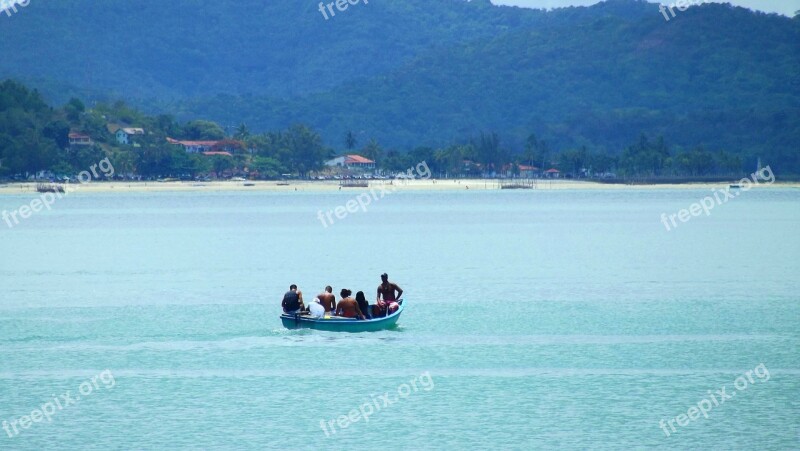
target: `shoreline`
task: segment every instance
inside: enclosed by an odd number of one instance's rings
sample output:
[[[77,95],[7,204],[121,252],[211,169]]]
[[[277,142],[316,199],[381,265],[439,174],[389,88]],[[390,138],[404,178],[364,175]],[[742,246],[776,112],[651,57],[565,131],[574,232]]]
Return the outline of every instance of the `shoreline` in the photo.
[[[428,179],[424,180],[406,180],[393,184],[393,180],[371,180],[368,187],[340,187],[339,181],[293,181],[280,185],[275,181],[253,181],[171,182],[159,182],[155,181],[141,182],[116,181],[108,182],[102,181],[67,185],[67,190],[70,194],[80,192],[95,193],[190,192],[318,192],[322,193],[339,191],[357,193],[370,190],[392,189],[398,191],[481,191],[500,190],[500,183],[509,180],[458,179],[439,180]],[[673,184],[632,185],[556,179],[557,180],[538,180],[533,190],[502,190],[507,191],[567,190],[643,190],[725,188],[731,184],[727,182],[712,183],[708,182]],[[37,193],[36,188],[37,182],[14,183],[0,184],[0,195]],[[800,188],[800,182],[781,182],[777,181],[772,184],[761,183],[755,187]]]

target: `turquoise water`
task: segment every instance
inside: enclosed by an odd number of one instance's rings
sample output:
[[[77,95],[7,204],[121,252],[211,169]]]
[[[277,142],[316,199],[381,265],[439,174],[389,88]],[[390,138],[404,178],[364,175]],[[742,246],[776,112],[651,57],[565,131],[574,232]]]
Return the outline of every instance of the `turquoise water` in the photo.
[[[800,449],[800,276],[800,190],[768,188],[749,192],[668,232],[659,215],[674,213],[709,194],[709,190],[399,192],[324,228],[316,214],[345,204],[355,193],[76,194],[10,229],[0,222],[0,421],[15,421],[68,392],[79,400],[15,434],[0,430],[0,449],[400,449],[701,448],[720,449]],[[365,291],[371,300],[384,270],[406,291],[407,307],[396,330],[361,335],[283,330],[279,320],[281,294],[294,282],[308,295],[329,285]],[[683,426],[674,419],[724,387],[736,395]],[[0,210],[12,210],[30,202],[35,195],[0,195]],[[658,422],[672,419],[674,428],[668,437]],[[738,378],[750,370],[751,382]]]

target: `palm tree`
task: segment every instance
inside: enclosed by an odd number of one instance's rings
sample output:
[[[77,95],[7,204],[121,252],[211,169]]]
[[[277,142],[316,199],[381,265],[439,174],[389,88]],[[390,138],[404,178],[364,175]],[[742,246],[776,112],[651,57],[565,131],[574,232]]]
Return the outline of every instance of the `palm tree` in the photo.
[[[445,167],[450,174],[455,174],[460,175],[462,171],[464,157],[468,154],[468,150],[462,146],[456,145],[452,145],[446,148],[437,150],[435,153],[435,161],[441,166]]]
[[[364,147],[363,152],[365,157],[377,163],[380,159],[382,155],[383,150],[376,140],[374,138]]]
[[[250,135],[249,129],[247,127],[245,123],[241,123],[237,128],[235,133],[234,136],[235,139],[242,141],[246,140]]]
[[[345,138],[345,145],[348,150],[350,150],[354,149],[357,144],[357,140],[355,136],[352,131],[348,131]]]
[[[480,138],[475,145],[477,152],[479,161],[483,166],[484,172],[489,173],[501,171],[506,159],[506,152],[500,149],[499,143],[500,141],[496,132],[487,133],[481,132]]]
[[[292,170],[296,170],[301,176],[305,177],[309,171],[318,169],[322,166],[324,161],[329,155],[329,151],[323,145],[321,136],[317,132],[302,124],[298,124],[290,127],[284,135],[284,143],[288,151],[289,161]]]
[[[539,149],[540,144],[535,134],[531,134],[526,141],[525,149],[523,153],[523,158],[529,165],[534,166],[536,158],[536,154]]]

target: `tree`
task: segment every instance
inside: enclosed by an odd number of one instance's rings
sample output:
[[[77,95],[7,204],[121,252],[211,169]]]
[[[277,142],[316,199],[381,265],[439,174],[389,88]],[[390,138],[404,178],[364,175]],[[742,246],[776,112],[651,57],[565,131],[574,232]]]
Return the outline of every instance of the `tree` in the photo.
[[[650,142],[646,135],[642,134],[638,143],[628,147],[622,154],[619,162],[620,170],[626,175],[632,176],[653,175],[660,175],[665,166],[669,162],[670,155],[662,136],[654,143]]]
[[[105,111],[109,120],[113,119],[118,122],[129,124],[139,123],[143,116],[141,113],[128,106],[124,101],[118,99],[110,108],[106,106],[99,106],[97,107]]]
[[[383,154],[383,150],[376,140],[373,137],[369,142],[362,150],[363,156],[378,163],[382,158]]]
[[[194,120],[196,121],[191,121],[184,125],[183,130],[183,134],[186,139],[193,140],[221,140],[225,138],[225,133],[221,126],[214,122],[201,120]]]
[[[715,157],[716,165],[719,170],[725,173],[736,174],[738,175],[742,170],[742,159],[739,155],[734,155],[723,150],[720,150]]]
[[[258,174],[259,178],[266,179],[276,179],[286,170],[279,161],[273,158],[269,157],[255,156],[251,163],[251,169],[259,173]]]
[[[60,119],[47,124],[42,131],[42,135],[47,138],[51,139],[62,149],[66,149],[69,145],[69,133],[70,129],[69,124]]]
[[[159,131],[165,136],[176,137],[182,134],[182,131],[180,126],[172,115],[165,114],[161,114],[156,117],[154,121],[151,122],[152,126],[151,128],[155,128]]]
[[[220,177],[224,171],[233,167],[233,161],[231,157],[222,155],[213,155],[211,160],[213,169],[217,177]]]
[[[322,139],[319,134],[305,125],[297,124],[290,127],[283,137],[284,145],[288,152],[288,162],[289,169],[298,172],[301,176],[305,177],[309,171],[317,169],[321,167],[326,157],[330,156],[330,151],[323,146]]]
[[[348,131],[346,134],[345,139],[345,146],[348,150],[352,150],[356,147],[357,143],[357,139],[352,131]]]
[[[527,139],[525,144],[525,148],[522,155],[523,161],[529,165],[534,166],[537,164],[537,159],[536,157],[539,151],[540,144],[535,134],[531,134]]]
[[[106,157],[106,154],[100,146],[96,145],[90,146],[80,146],[76,151],[69,154],[69,163],[72,165],[76,172],[87,170],[94,164]]]
[[[250,133],[245,123],[241,123],[237,128],[235,133],[234,136],[235,139],[241,141],[245,141],[250,137]]]
[[[153,146],[146,146],[137,152],[138,158],[136,165],[138,173],[147,176],[158,176],[168,174],[171,166],[172,154],[175,150],[182,151],[167,145],[157,145]]]
[[[108,130],[106,126],[106,120],[99,114],[93,111],[90,111],[83,116],[83,128],[84,132],[91,136],[94,141],[104,143],[108,143],[114,140],[112,135]]]
[[[400,171],[404,171],[413,164],[409,161],[409,155],[395,150],[389,150],[386,154],[385,158],[382,159],[380,167],[386,170],[395,172]]]
[[[552,162],[550,160],[550,149],[546,141],[540,141],[538,147],[539,151],[539,155],[538,155],[541,159],[541,169],[545,170],[552,166]]]
[[[559,166],[562,171],[569,173],[577,177],[581,176],[582,171],[585,167],[587,160],[587,151],[585,147],[577,150],[573,149],[563,152],[559,157]]]
[[[409,165],[417,165],[422,163],[426,163],[433,174],[440,173],[446,170],[444,166],[440,165],[436,157],[436,153],[434,149],[429,147],[416,147],[408,153],[408,157]]]
[[[3,164],[8,166],[11,172],[34,173],[43,170],[49,169],[60,161],[60,152],[57,146],[53,140],[42,137],[39,131],[35,129],[30,129],[17,136],[11,137],[9,146],[4,149],[2,154]],[[5,140],[0,138],[0,143]]]
[[[462,175],[464,168],[464,159],[470,156],[474,152],[471,145],[461,146],[463,145],[452,145],[442,149],[435,150],[434,159],[438,167],[449,175]]]
[[[80,121],[80,116],[85,110],[85,106],[79,99],[75,98],[71,98],[64,108],[66,114],[68,119],[72,123],[76,123]]]
[[[137,159],[135,153],[131,151],[115,149],[109,157],[115,170],[115,175],[121,175],[132,174],[136,172],[136,165]]]
[[[714,156],[701,148],[696,148],[691,151],[682,151],[674,158],[675,166],[685,175],[700,176],[710,174],[713,170],[715,166]]]
[[[497,132],[487,133],[481,132],[480,136],[474,146],[477,153],[478,161],[483,165],[484,173],[500,172],[510,159],[510,153],[500,147],[500,141]]]
[[[250,135],[246,141],[246,145],[251,151],[257,155],[266,156],[274,156],[278,154],[276,149],[279,145],[280,140],[272,133],[265,133],[263,134]]]
[[[610,172],[614,167],[616,163],[616,159],[604,153],[599,152],[590,154],[587,158],[590,170],[594,174],[605,174]]]

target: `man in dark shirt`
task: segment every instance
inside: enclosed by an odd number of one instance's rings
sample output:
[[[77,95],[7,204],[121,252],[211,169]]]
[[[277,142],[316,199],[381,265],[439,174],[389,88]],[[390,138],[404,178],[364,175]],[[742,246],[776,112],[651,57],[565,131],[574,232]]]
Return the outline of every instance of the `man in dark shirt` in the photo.
[[[298,290],[296,285],[292,284],[289,291],[285,294],[282,303],[283,311],[288,314],[292,315],[301,313],[301,311],[305,308],[303,303],[302,292]]]

